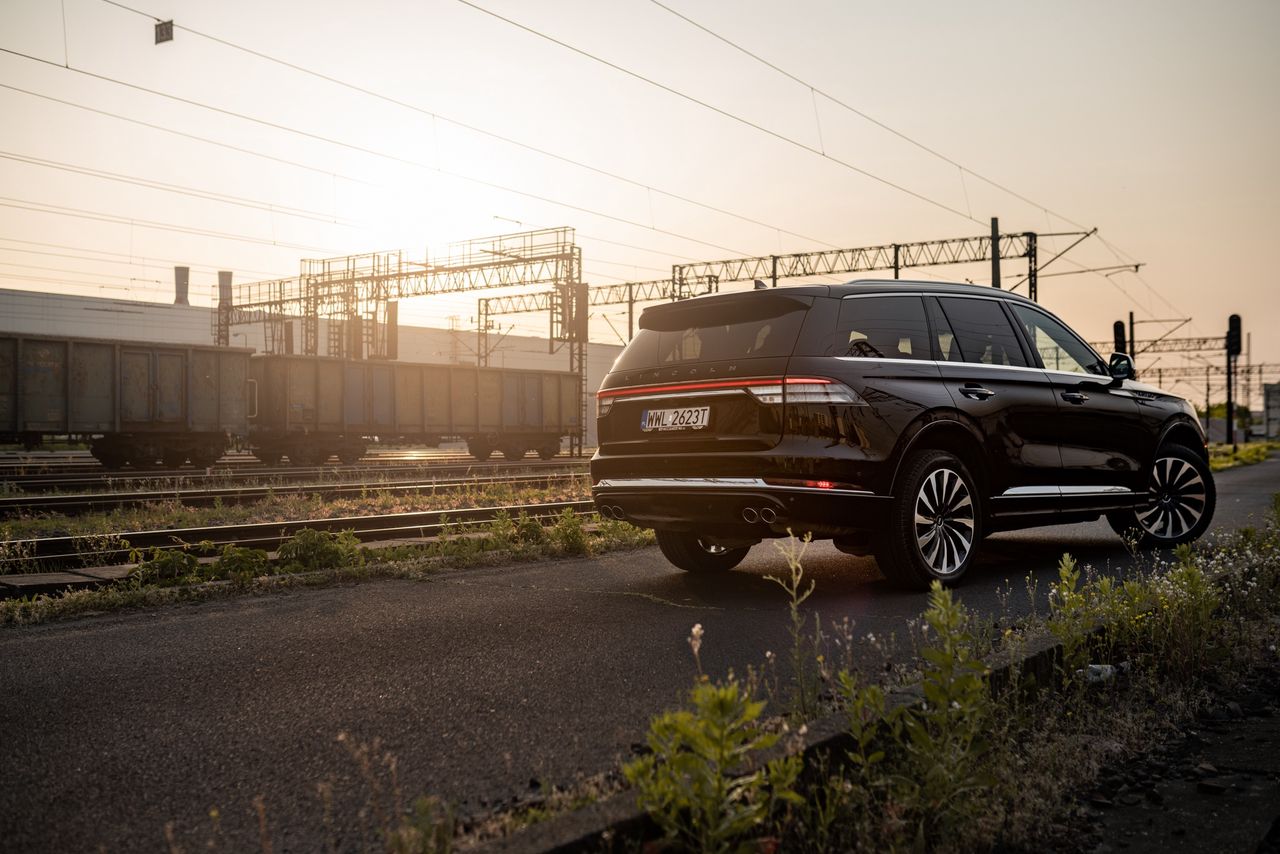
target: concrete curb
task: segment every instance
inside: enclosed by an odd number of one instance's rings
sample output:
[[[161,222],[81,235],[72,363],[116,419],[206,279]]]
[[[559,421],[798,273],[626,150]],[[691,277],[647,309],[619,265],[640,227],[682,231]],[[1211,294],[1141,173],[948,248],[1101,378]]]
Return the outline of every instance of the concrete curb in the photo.
[[[539,852],[543,854],[574,854],[609,850],[618,839],[636,838],[658,829],[646,812],[637,807],[635,791],[628,789],[585,807],[527,827],[504,838],[483,842],[465,850],[482,854],[509,854],[513,852]],[[1005,651],[988,660],[991,690],[998,692],[1017,680],[1034,679],[1036,685],[1049,685],[1053,679],[1062,653],[1061,644],[1048,634],[1030,637],[1018,652]],[[847,750],[853,746],[845,714],[833,714],[808,723],[797,752],[809,760]],[[890,709],[912,705],[920,701],[923,693],[917,684],[888,694],[887,705]],[[780,745],[760,756],[762,763],[794,752]]]

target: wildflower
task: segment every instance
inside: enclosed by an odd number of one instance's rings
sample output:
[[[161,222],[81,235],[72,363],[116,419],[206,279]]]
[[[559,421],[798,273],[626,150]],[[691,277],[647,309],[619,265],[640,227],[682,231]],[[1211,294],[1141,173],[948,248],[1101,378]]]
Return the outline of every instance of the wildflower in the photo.
[[[704,632],[703,628],[699,622],[692,627],[690,636],[688,642],[695,657],[698,656]]]

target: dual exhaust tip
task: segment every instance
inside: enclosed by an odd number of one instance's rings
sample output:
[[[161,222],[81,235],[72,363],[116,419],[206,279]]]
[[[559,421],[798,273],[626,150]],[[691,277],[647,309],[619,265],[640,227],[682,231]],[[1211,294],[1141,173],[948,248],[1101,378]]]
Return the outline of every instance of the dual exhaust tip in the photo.
[[[771,525],[777,520],[777,512],[769,506],[757,508],[747,506],[742,509],[741,518],[747,523],[753,525],[759,523]],[[619,505],[599,504],[598,509],[599,514],[605,518],[623,520],[627,518],[624,509]]]

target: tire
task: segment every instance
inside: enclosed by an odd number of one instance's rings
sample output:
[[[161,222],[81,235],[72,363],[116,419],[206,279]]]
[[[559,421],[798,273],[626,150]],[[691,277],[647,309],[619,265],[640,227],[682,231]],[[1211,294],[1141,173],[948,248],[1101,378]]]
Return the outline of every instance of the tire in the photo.
[[[958,583],[974,562],[982,536],[982,503],[975,480],[963,462],[953,454],[938,449],[913,452],[904,462],[899,486],[891,500],[887,529],[876,551],[881,570],[890,580],[912,589],[927,590],[935,579],[947,587]]]
[[[1127,539],[1135,529],[1139,533],[1138,546],[1142,548],[1166,548],[1193,541],[1201,536],[1211,523],[1216,505],[1216,489],[1209,465],[1194,450],[1178,444],[1167,444],[1158,451],[1150,472],[1148,488],[1153,502],[1142,508],[1107,513],[1107,521],[1116,533]]]
[[[730,571],[743,560],[749,551],[749,547],[729,548],[705,544],[693,533],[657,530],[656,535],[658,544],[663,554],[672,564],[681,569],[693,573],[717,573]]]

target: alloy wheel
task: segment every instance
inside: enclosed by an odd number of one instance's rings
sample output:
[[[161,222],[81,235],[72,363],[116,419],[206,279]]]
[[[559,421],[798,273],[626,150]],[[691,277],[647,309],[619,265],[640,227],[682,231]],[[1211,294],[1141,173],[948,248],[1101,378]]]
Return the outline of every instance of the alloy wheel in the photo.
[[[1176,456],[1165,456],[1157,459],[1153,467],[1150,489],[1153,503],[1136,514],[1137,522],[1147,534],[1160,540],[1175,540],[1195,526],[1205,511],[1207,500],[1206,484],[1198,471],[1189,462]]]
[[[940,576],[947,576],[960,569],[973,546],[975,529],[972,497],[968,486],[959,473],[944,467],[931,472],[921,485],[915,503],[914,528],[920,554],[933,572]]]

